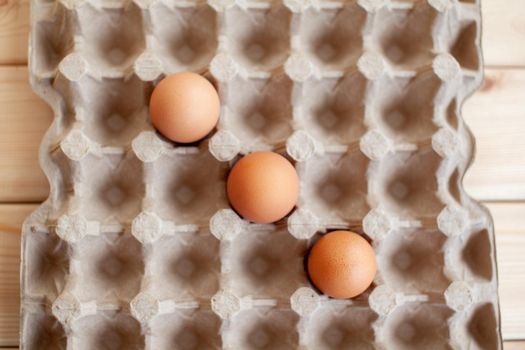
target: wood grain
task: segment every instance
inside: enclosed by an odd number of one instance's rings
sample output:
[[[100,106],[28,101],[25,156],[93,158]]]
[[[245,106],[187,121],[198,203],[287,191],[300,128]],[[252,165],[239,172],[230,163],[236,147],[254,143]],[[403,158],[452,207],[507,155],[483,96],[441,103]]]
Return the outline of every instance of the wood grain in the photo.
[[[463,108],[463,117],[473,132],[477,143],[477,155],[472,167],[467,173],[465,179],[465,187],[473,197],[482,200],[525,200],[525,146],[525,104],[525,69],[501,69],[497,70],[487,69],[486,74],[485,84],[473,97],[466,102]]]
[[[27,42],[29,30],[29,4],[28,0],[2,0],[0,3],[0,64],[4,65],[27,64],[27,53],[28,51]]]
[[[484,58],[486,66],[521,66],[525,65],[525,6],[523,0],[482,0],[482,41]]]
[[[525,350],[525,341],[509,341],[504,343],[504,350]]]
[[[519,203],[494,203],[489,205],[495,224],[499,285],[500,306],[502,317],[502,327],[504,339],[525,339],[525,297],[525,261],[524,257],[525,249],[525,202]]]
[[[28,76],[26,67],[0,67],[0,198],[0,202],[28,202],[41,201],[47,197],[48,191],[48,182],[39,166],[38,159],[38,151],[40,142],[52,119],[51,109],[37,96],[33,93],[28,83]]]
[[[18,344],[19,319],[19,288],[20,240],[20,231],[23,220],[36,208],[36,205],[5,205],[0,205],[0,346],[12,346]]]

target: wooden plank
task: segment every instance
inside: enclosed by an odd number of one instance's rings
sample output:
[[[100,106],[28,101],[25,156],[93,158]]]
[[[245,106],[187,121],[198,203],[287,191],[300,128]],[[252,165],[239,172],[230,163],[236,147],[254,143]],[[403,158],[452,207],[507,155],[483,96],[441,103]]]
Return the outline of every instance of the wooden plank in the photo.
[[[482,0],[483,26],[483,49],[486,66],[521,66],[525,65],[525,27],[524,21],[525,11],[522,0],[505,0],[504,7],[501,0]],[[0,64],[22,64],[27,62],[27,40],[29,29],[29,0],[0,0]]]
[[[477,142],[477,153],[475,161],[465,178],[465,186],[468,192],[477,199],[498,201],[505,200],[525,200],[525,164],[523,160],[525,156],[525,138],[523,134],[525,129],[525,69],[508,69],[492,70],[488,69],[486,73],[485,83],[481,90],[465,103],[463,110],[463,117],[473,132]]]
[[[502,318],[502,327],[504,339],[508,340],[525,338],[525,297],[525,258],[525,202],[519,203],[494,203],[488,205],[494,219],[496,232],[496,243],[498,268],[499,286],[500,305]]]
[[[524,66],[525,64],[525,32],[525,8],[523,0],[481,0],[482,6],[482,41],[484,58],[486,66]]]
[[[0,346],[13,346],[18,344],[19,318],[19,275],[20,253],[20,231],[23,220],[38,206],[35,205],[0,205]]]
[[[509,342],[504,342],[504,350],[525,350],[525,341],[507,341]]]
[[[47,197],[48,191],[48,182],[39,166],[38,159],[38,151],[40,142],[52,119],[52,112],[45,102],[33,93],[28,83],[27,69],[23,67],[0,67],[0,118],[0,202],[41,201]]]
[[[27,60],[29,24],[29,0],[0,0],[0,65],[26,64]]]
[[[505,340],[520,339],[525,338],[525,297],[525,283],[525,254],[525,202],[519,203],[498,203],[490,204],[489,208],[493,214],[495,220],[499,278],[503,336]],[[22,220],[37,206],[33,205],[5,205],[0,205],[0,345],[16,345],[18,337],[18,324],[19,268],[19,233]],[[511,349],[518,349],[517,345],[513,344]]]

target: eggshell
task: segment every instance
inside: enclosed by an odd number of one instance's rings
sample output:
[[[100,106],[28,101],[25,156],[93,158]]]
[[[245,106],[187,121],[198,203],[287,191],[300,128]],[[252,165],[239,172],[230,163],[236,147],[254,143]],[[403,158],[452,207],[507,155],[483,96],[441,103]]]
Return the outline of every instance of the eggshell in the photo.
[[[227,185],[227,194],[233,208],[243,217],[256,223],[271,223],[284,217],[293,209],[297,201],[299,189],[299,180],[294,166],[285,158],[277,153],[269,152],[255,152],[240,159],[235,165],[228,176]]]
[[[213,85],[205,78],[197,74],[189,72],[184,72],[168,76],[161,81],[155,88],[152,94],[149,107],[152,123],[164,136],[173,141],[187,143],[198,141],[207,135],[216,126],[220,112],[220,102],[218,94]]]
[[[314,285],[324,293],[332,297],[341,299],[354,297],[364,292],[370,285],[374,279],[376,272],[376,263],[374,251],[371,245],[361,236],[355,233],[347,231],[335,231],[325,235],[316,242],[312,248],[308,257],[307,267],[310,278]]]

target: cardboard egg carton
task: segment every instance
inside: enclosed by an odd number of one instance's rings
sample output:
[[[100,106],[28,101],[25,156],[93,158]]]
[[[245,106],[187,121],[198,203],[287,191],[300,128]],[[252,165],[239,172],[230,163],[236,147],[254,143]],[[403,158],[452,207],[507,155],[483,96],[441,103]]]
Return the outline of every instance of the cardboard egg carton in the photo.
[[[493,224],[488,211],[467,195],[460,183],[474,155],[474,140],[460,114],[463,101],[478,88],[482,78],[479,0],[133,0],[31,0],[30,78],[34,89],[54,109],[55,119],[42,142],[39,159],[52,187],[49,199],[24,222],[22,252],[22,349],[450,349],[502,349],[501,341]],[[295,164],[301,183],[299,203],[291,214],[275,224],[259,225],[243,220],[229,207],[224,187],[228,171],[242,154],[267,149],[286,155]],[[218,128],[201,142],[189,145],[173,144],[154,131],[148,116],[148,99],[155,84],[167,74],[189,70],[204,74],[216,84],[223,104]],[[306,254],[317,238],[332,229],[350,229],[366,236],[375,248],[378,270],[374,283],[363,295],[349,301],[326,298],[309,282],[303,265]]]

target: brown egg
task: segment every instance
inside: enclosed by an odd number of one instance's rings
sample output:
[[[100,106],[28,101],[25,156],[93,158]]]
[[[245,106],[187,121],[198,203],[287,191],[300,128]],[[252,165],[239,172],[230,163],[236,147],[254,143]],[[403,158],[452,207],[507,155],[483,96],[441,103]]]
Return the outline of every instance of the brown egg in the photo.
[[[335,231],[325,235],[316,242],[312,248],[308,257],[307,267],[310,278],[314,285],[324,293],[332,297],[341,299],[354,297],[364,292],[370,285],[375,277],[376,269],[376,264],[374,251],[371,245],[361,236],[355,233],[347,231]]]
[[[238,213],[245,218],[256,223],[270,223],[285,217],[293,208],[297,201],[299,189],[299,179],[294,167],[287,159],[277,153],[269,152],[255,152],[240,159],[230,172],[227,182],[227,193],[231,204]]]
[[[220,103],[218,94],[213,85],[205,78],[197,74],[189,72],[185,72],[168,76],[161,81],[155,88],[151,96],[149,108],[152,122],[159,132],[172,141],[187,143],[198,141],[207,135],[216,126],[220,112]]]

